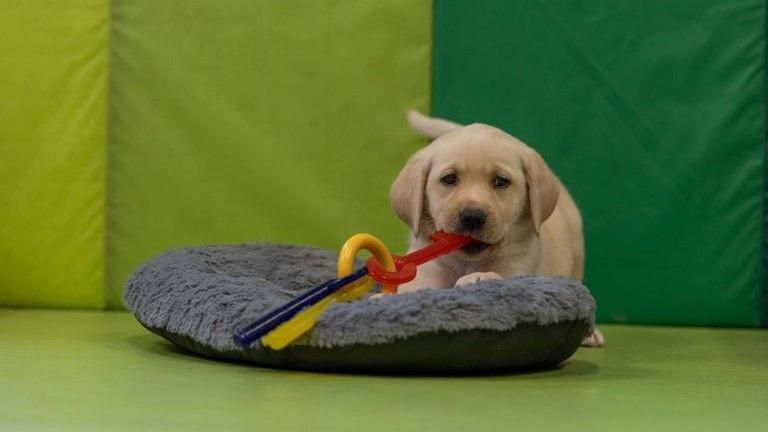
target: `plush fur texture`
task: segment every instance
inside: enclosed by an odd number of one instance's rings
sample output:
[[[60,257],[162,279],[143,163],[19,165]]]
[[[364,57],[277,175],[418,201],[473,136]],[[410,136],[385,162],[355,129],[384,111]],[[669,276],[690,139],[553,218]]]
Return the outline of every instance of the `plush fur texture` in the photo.
[[[234,331],[271,309],[293,298],[302,292],[335,276],[336,253],[316,248],[265,244],[196,247],[167,252],[145,263],[130,276],[124,294],[124,303],[143,325],[193,342],[214,351],[231,352],[242,350],[231,340]],[[578,321],[587,323],[587,330],[591,330],[594,319],[595,303],[587,289],[577,282],[560,278],[528,276],[504,280],[485,281],[468,287],[449,289],[428,289],[406,294],[333,305],[322,315],[313,331],[298,343],[304,346],[327,348],[384,344],[421,335],[444,332],[453,333],[481,330],[504,332],[524,325],[546,325]],[[257,343],[252,349],[263,350]]]

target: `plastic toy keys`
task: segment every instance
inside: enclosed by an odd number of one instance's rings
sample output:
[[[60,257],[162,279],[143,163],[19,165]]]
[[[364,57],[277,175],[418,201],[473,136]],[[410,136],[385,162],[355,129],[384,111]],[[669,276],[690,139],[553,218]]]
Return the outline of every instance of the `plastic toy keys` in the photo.
[[[432,243],[429,245],[404,256],[393,256],[396,268],[395,272],[387,271],[383,269],[377,260],[372,257],[367,260],[366,264],[370,277],[384,285],[383,292],[388,293],[388,287],[398,285],[413,280],[417,273],[417,266],[458,249],[467,245],[474,240],[470,237],[439,231],[431,235],[430,239]],[[394,289],[391,293],[395,293]]]
[[[355,256],[360,249],[368,249],[375,258],[381,260],[389,271],[396,270],[392,256],[384,244],[377,238],[369,234],[358,234],[345,241],[339,256],[337,273],[339,277],[310,290],[289,302],[271,311],[235,333],[234,340],[238,345],[246,347],[260,338],[262,344],[276,350],[282,349],[313,327],[318,317],[333,303],[353,300],[361,297],[374,286],[374,281],[367,277],[367,268],[353,272]]]
[[[472,238],[459,235],[437,232],[431,236],[432,243],[426,247],[402,257],[393,257],[379,239],[369,234],[357,234],[346,241],[340,252],[337,270],[339,277],[310,290],[287,303],[269,312],[244,328],[236,332],[234,339],[238,345],[245,347],[259,339],[263,345],[279,351],[294,341],[312,328],[320,315],[331,305],[335,303],[355,300],[365,295],[374,285],[374,280],[381,282],[385,293],[395,293],[399,284],[412,280],[416,275],[416,266],[453,251],[470,243]],[[355,255],[362,249],[368,249],[373,255],[366,263],[366,267],[353,272]]]
[[[369,278],[365,277],[355,281],[336,292],[320,300],[297,314],[287,322],[279,326],[274,330],[261,337],[262,344],[275,350],[280,350],[313,328],[320,315],[332,304],[336,302],[347,302],[360,298],[373,288],[374,282]]]
[[[362,269],[344,278],[330,280],[319,286],[314,288],[285,304],[269,312],[252,323],[236,332],[233,340],[239,345],[244,347],[248,346],[277,327],[294,317],[299,312],[312,306],[335,292],[341,288],[362,278],[367,275],[366,269]]]

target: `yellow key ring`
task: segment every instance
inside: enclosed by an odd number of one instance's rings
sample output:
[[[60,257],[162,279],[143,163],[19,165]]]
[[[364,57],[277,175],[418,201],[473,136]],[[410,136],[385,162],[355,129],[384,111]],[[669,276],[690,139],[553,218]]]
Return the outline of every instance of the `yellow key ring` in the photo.
[[[385,245],[376,237],[370,234],[363,233],[352,236],[345,242],[340,251],[338,262],[338,277],[341,278],[352,273],[354,269],[355,259],[356,254],[362,249],[368,250],[386,271],[391,272],[396,271],[394,260],[391,254]],[[397,292],[397,285],[393,284],[385,284],[382,289],[384,293],[393,294]]]

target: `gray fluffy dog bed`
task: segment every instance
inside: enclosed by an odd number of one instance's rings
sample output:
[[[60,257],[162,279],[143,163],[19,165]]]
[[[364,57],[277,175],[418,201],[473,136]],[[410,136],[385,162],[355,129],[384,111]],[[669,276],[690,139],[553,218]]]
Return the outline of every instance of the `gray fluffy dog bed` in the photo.
[[[193,352],[212,358],[254,363],[262,366],[297,369],[394,373],[475,373],[555,366],[570,357],[593,328],[595,303],[587,288],[573,281],[547,277],[523,277],[497,281],[488,281],[459,289],[430,289],[406,294],[333,305],[320,317],[315,328],[296,343],[280,351],[273,351],[256,343],[244,350],[233,342],[233,333],[271,309],[285,303],[306,290],[335,277],[337,253],[316,248],[263,244],[197,247],[168,252],[146,262],[130,276],[124,294],[124,304],[147,329]]]

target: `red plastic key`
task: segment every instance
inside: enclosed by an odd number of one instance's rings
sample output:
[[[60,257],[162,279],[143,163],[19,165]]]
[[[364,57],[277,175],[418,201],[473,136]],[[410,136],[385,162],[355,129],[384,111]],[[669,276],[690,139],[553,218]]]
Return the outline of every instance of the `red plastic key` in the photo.
[[[366,267],[370,277],[380,283],[396,285],[408,282],[414,279],[417,273],[417,266],[446,254],[447,254],[467,245],[474,240],[470,237],[438,231],[430,236],[431,244],[423,248],[410,253],[404,256],[393,256],[396,272],[388,272],[383,269],[374,257],[369,258],[366,262]]]

